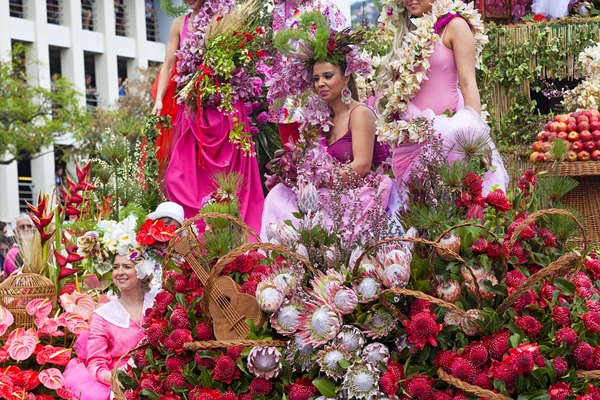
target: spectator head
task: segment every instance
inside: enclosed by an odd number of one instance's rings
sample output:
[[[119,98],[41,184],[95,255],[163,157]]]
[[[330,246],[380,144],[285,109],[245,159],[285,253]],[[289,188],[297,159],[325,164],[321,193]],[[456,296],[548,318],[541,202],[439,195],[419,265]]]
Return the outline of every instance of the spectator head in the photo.
[[[92,84],[92,75],[88,74],[85,75],[85,80],[86,86]]]
[[[58,167],[56,170],[56,175],[62,177],[64,174],[64,169],[62,167]]]
[[[6,222],[0,221],[0,234],[1,234],[5,236],[7,235],[7,226]]]
[[[118,83],[120,87],[121,83],[122,85],[123,79],[120,75],[118,78]]]
[[[0,259],[5,259],[6,255],[12,246],[10,241],[6,235],[0,233]]]
[[[182,206],[176,203],[172,202],[164,202],[159,204],[154,212],[148,214],[147,218],[154,220],[159,220],[163,221],[167,225],[174,224],[178,229],[182,226],[184,219],[184,210]]]
[[[20,214],[15,220],[15,234],[17,241],[21,241],[22,239],[31,238],[34,234],[35,227],[30,217],[26,214]]]

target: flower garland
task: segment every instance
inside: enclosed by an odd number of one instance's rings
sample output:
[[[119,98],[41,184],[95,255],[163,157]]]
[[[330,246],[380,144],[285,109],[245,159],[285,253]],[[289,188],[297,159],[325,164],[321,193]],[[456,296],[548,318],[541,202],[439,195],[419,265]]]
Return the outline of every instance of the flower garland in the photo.
[[[383,95],[385,102],[385,107],[382,113],[382,119],[377,123],[378,140],[399,143],[405,135],[406,124],[400,123],[400,116],[407,108],[409,103],[416,95],[420,89],[421,82],[427,79],[427,73],[430,67],[429,59],[434,51],[434,44],[440,37],[437,31],[438,19],[450,14],[458,14],[469,23],[474,35],[476,50],[476,56],[478,60],[484,46],[488,41],[480,14],[473,7],[473,3],[465,4],[461,1],[443,0],[438,0],[433,3],[431,12],[411,20],[417,29],[407,33],[401,46],[395,53],[396,57],[389,62],[395,76],[395,82]],[[385,11],[383,21],[393,22],[386,24],[386,28],[394,30],[394,23],[399,21],[398,13],[403,10],[392,0],[388,0],[382,5]]]

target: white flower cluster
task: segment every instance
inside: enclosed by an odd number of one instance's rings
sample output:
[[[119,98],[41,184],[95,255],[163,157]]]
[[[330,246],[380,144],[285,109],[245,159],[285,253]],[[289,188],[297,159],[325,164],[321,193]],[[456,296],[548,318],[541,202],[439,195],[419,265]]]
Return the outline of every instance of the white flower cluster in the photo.
[[[600,77],[600,44],[598,44],[594,46],[586,47],[579,55],[579,61],[582,67],[584,73],[589,76]]]
[[[573,89],[568,91],[564,94],[563,105],[570,109],[596,109],[599,107],[600,91],[600,44],[585,48],[579,55],[579,60],[583,72],[587,75],[586,79],[580,82],[578,86]]]
[[[405,10],[404,6],[402,1],[394,0],[386,0],[381,2],[382,10],[380,16],[378,20],[386,29],[391,31],[395,33],[402,17],[401,13]]]
[[[417,117],[407,121],[401,120],[386,122],[380,118],[377,122],[378,141],[387,143],[394,145],[405,143],[424,143],[434,132],[433,121],[426,118]]]

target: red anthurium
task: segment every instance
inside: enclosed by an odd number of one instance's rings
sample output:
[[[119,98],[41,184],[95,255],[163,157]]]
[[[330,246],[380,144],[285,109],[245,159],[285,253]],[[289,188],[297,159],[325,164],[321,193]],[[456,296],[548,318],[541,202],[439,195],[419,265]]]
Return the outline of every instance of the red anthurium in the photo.
[[[140,228],[136,237],[136,240],[141,243],[148,245],[153,245],[156,241],[151,232],[151,228],[155,222],[151,219],[147,219]],[[163,221],[158,221],[161,222]]]
[[[164,221],[156,220],[152,225],[149,230],[149,234],[157,241],[164,242],[168,242],[172,238],[173,234],[176,230],[174,225],[165,226]]]
[[[37,355],[36,358],[36,362],[41,365],[48,363],[61,366],[66,366],[71,359],[72,351],[71,349],[60,347],[54,347],[50,345],[46,345]]]

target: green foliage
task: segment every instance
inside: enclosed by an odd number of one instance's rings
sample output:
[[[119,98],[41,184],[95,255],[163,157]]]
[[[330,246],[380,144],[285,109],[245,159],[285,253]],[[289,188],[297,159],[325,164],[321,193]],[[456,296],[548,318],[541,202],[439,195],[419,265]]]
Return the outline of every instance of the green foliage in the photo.
[[[173,0],[160,0],[160,6],[163,12],[168,16],[172,18],[175,18],[179,16],[183,15],[187,12],[189,8],[187,4],[183,0],[181,5],[177,6],[173,5]]]
[[[0,62],[0,148],[16,158],[23,153],[37,153],[42,147],[53,144],[56,138],[67,133],[73,134],[76,138],[87,134],[91,128],[91,119],[87,112],[86,108],[82,106],[81,95],[69,81],[64,78],[59,78],[53,81],[51,90],[36,85],[35,80],[25,74],[26,46],[14,46],[12,54],[12,61]]]

